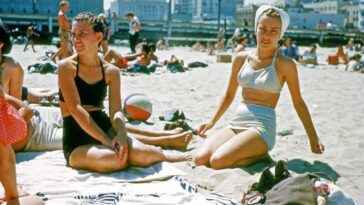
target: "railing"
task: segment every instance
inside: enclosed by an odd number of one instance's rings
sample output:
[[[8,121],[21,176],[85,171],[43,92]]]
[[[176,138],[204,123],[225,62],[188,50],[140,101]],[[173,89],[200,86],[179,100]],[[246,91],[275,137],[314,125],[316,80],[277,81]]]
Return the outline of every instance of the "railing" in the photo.
[[[172,36],[168,37],[168,26],[166,21],[150,21],[142,20],[142,27],[141,38],[156,40],[160,38],[166,38],[169,40],[179,42],[184,42],[203,41],[201,42],[215,41],[216,36],[218,29],[217,24],[198,23],[178,22],[172,22]],[[288,30],[286,35],[296,40],[299,40],[299,43],[304,42],[315,42],[323,44],[330,44],[334,45],[338,43],[342,43],[351,38],[361,41],[364,37],[364,33],[353,30],[327,30],[305,29],[303,30]],[[0,17],[5,24],[16,26],[24,26],[32,22],[40,21],[43,26],[49,24],[49,16],[43,15],[33,15],[11,14],[0,14]],[[112,23],[114,23],[117,33],[114,37],[115,38],[123,39],[127,37],[128,24],[125,19],[117,19]],[[233,33],[237,25],[225,25],[226,34],[226,38],[229,38]],[[239,27],[244,35],[248,35],[254,32],[252,27]],[[57,16],[51,16],[51,20],[53,24],[53,27],[58,27]],[[52,35],[57,35],[56,33],[57,29],[53,29]]]

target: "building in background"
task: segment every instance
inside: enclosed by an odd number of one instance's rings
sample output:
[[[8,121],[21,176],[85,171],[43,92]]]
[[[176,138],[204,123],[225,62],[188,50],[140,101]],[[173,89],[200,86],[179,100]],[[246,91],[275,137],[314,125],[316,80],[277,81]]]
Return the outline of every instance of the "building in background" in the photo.
[[[345,28],[350,29],[357,29],[361,31],[364,31],[364,2],[363,0],[361,1],[357,1],[354,3],[350,5],[347,5],[341,8],[341,12],[345,14],[346,18],[345,19]]]
[[[168,12],[168,2],[165,0],[118,0],[112,3],[111,12],[115,12],[119,18],[124,18],[126,12],[132,12],[136,14],[141,21],[166,20],[167,20]]]
[[[289,28],[300,29],[326,29],[326,25],[330,22],[334,27],[335,29],[344,28],[347,15],[341,10],[345,5],[350,5],[349,1],[337,0],[338,1],[332,0],[324,0],[312,2],[313,1],[291,0],[274,0],[269,2],[270,4],[278,7],[283,8],[288,12],[291,20],[290,23]],[[266,4],[264,0],[245,0],[245,5],[237,7],[237,26],[242,27],[246,26],[252,28],[254,24],[255,13],[261,4]]]
[[[219,0],[172,0],[172,16],[173,20],[177,21],[188,22],[205,22],[212,21],[216,22],[218,19],[218,12]],[[157,20],[161,21],[163,20],[167,20],[168,8],[168,0],[114,0],[111,4],[111,11],[116,13],[119,17],[124,15],[126,12],[131,11],[137,14],[140,19],[145,20]],[[245,1],[241,0],[221,0],[221,19],[226,19],[230,22],[236,22],[236,11],[237,5],[241,4]]]
[[[212,21],[216,22],[218,19],[219,0],[194,0],[192,5],[193,9],[193,16],[192,18],[193,22],[201,22]],[[225,19],[229,21],[231,23],[235,23],[236,21],[236,12],[237,6],[242,4],[245,2],[242,0],[220,0],[221,2],[221,19]]]
[[[340,10],[343,6],[348,5],[353,1],[349,0],[319,0],[321,1],[316,1],[309,3],[302,4],[305,9],[310,9],[317,13],[324,14],[340,14],[341,10]]]

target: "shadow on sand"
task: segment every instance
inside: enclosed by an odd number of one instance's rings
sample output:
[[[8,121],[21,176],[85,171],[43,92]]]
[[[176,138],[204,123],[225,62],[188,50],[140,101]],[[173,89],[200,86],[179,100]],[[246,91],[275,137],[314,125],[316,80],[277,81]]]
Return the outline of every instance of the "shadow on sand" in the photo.
[[[334,170],[331,166],[324,162],[319,161],[315,161],[312,163],[309,162],[301,159],[292,159],[284,162],[287,164],[288,170],[294,173],[301,174],[309,172],[317,175],[328,180],[336,182],[340,176],[340,174]],[[241,169],[243,170],[251,175],[255,175],[254,174],[263,172],[266,168],[271,168],[275,166],[277,162],[275,161],[271,161],[273,162],[262,162],[256,163],[248,167]]]

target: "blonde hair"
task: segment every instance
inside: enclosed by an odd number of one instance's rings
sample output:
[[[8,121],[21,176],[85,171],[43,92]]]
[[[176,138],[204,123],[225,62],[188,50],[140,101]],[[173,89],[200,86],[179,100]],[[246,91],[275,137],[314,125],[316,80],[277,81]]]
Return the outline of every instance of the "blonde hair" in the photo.
[[[273,17],[279,17],[280,19],[280,13],[276,10],[272,8],[269,8],[262,12],[261,16],[260,14],[260,17],[264,15],[264,16]]]
[[[69,5],[68,1],[62,0],[64,1],[61,1],[59,5],[60,7],[60,8],[64,6],[65,5]]]
[[[98,19],[101,20],[102,18],[102,20],[106,19],[106,15],[102,13],[101,12],[98,16]]]

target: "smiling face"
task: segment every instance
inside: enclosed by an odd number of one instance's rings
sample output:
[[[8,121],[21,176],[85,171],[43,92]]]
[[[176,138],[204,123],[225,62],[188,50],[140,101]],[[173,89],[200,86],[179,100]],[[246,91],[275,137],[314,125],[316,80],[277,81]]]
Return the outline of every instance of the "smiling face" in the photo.
[[[93,28],[92,24],[89,23],[85,21],[73,21],[72,26],[71,37],[72,35],[72,42],[75,49],[78,54],[81,54],[87,52],[93,52],[93,51],[97,52],[98,48],[99,45],[102,39],[102,32],[95,32]]]
[[[257,28],[257,41],[258,46],[261,46],[267,48],[275,48],[277,45],[278,41],[280,37],[281,28],[281,24],[280,17],[278,16],[268,16],[264,14],[259,18]]]

